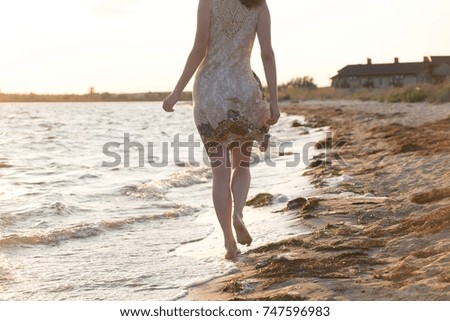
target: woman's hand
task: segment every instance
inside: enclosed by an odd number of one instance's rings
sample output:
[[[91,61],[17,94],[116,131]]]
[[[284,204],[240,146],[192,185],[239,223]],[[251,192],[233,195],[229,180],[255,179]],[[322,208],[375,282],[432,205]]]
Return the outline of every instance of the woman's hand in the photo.
[[[168,112],[173,112],[174,110],[173,108],[175,104],[179,101],[181,96],[179,93],[173,92],[171,94],[164,99],[163,106],[162,106],[165,111]]]
[[[273,125],[277,123],[280,116],[280,112],[279,110],[278,103],[277,102],[273,102],[270,104],[270,108],[271,118],[267,120],[266,121],[266,125],[269,126]]]

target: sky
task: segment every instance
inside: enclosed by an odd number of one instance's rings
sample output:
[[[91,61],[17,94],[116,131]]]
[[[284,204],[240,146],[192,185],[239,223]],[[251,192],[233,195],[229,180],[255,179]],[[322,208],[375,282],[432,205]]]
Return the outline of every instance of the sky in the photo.
[[[36,93],[40,94],[87,93],[90,87],[94,87],[96,92],[111,92],[118,93],[171,91],[179,78],[194,40],[198,0],[0,0],[0,93]],[[272,39],[277,62],[279,84],[296,77],[311,76],[319,86],[330,86],[330,78],[346,65],[364,63],[371,57],[373,63],[390,63],[397,57],[403,62],[422,61],[424,56],[450,55],[450,1],[446,0],[266,0],[271,11],[272,23]],[[264,80],[258,42],[256,41],[252,59],[253,70]],[[192,80],[185,90],[192,90]]]

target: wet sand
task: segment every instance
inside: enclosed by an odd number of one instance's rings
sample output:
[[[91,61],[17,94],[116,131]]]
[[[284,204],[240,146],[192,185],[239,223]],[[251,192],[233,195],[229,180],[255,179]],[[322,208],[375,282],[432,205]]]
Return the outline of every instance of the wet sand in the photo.
[[[315,145],[324,152],[314,159],[306,173],[317,188],[316,195],[304,199],[299,191],[299,198],[286,203],[285,211],[294,212],[298,218],[298,223],[311,227],[311,234],[295,237],[254,249],[238,257],[237,264],[241,272],[220,278],[190,291],[188,300],[450,300],[450,104],[397,104],[345,101],[307,102],[282,106],[288,114],[305,116],[305,123],[298,122],[299,135],[307,128],[329,127],[333,137]]]

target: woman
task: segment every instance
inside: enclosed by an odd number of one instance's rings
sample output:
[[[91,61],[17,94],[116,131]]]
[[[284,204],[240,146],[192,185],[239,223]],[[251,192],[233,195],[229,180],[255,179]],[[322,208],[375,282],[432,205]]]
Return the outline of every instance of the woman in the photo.
[[[269,126],[277,123],[280,116],[277,99],[277,83],[275,59],[271,43],[270,13],[265,0],[199,0],[196,37],[193,48],[188,58],[183,72],[173,92],[164,100],[163,109],[167,112],[173,112],[173,108],[193,74],[197,71],[193,93],[195,122],[211,161],[213,176],[213,204],[224,235],[226,253],[225,258],[232,259],[239,253],[232,229],[233,224],[238,243],[249,246],[253,240],[245,227],[242,214],[251,180],[249,166],[252,142],[257,141],[262,149],[266,148]],[[264,101],[258,78],[253,73],[249,62],[256,34],[261,47],[261,54],[270,96],[270,106]]]

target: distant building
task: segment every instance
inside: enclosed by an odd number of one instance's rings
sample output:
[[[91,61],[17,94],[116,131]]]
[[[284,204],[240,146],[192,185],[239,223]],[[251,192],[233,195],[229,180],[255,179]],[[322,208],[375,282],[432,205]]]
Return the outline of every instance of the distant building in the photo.
[[[377,64],[373,64],[371,58],[367,59],[367,64],[348,65],[340,70],[336,76],[332,77],[332,86],[338,88],[376,88],[399,87],[424,83],[441,83],[450,80],[450,56],[433,56],[424,58],[422,62],[417,62],[401,63],[398,58],[394,58],[394,63]]]
[[[442,83],[448,81],[450,81],[450,56],[432,56],[430,65],[431,73],[434,82],[438,83]]]

